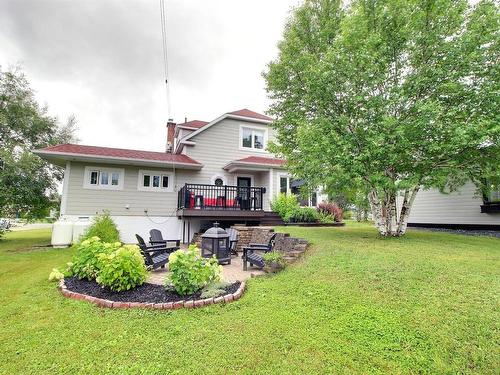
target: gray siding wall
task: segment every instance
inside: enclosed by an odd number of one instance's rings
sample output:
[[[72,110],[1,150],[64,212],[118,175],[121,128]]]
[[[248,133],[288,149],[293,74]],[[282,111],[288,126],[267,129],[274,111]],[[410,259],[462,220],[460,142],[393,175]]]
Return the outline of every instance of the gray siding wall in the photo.
[[[475,196],[475,186],[471,183],[467,183],[457,192],[449,194],[443,194],[435,189],[420,191],[417,195],[409,219],[409,223],[434,224],[469,224],[492,225],[500,225],[500,214],[489,214],[480,212],[481,198]]]
[[[106,168],[113,168],[124,169],[124,185],[122,190],[100,190],[84,188],[85,167],[91,164],[72,162],[69,175],[67,192],[68,196],[66,210],[66,215],[94,215],[100,213],[104,210],[109,210],[112,215],[135,216],[145,216],[144,210],[148,210],[148,216],[174,216],[177,205],[177,192],[147,192],[138,190],[138,180],[139,170],[173,171],[169,169],[160,169],[156,168],[116,165],[100,165]],[[191,180],[191,176],[198,171],[176,170],[174,182],[179,187]],[[126,210],[127,203],[130,207]],[[99,165],[92,165],[98,167]]]
[[[224,176],[228,185],[236,185],[237,176],[242,175],[252,175],[254,186],[266,187],[267,192],[264,196],[264,209],[269,210],[270,189],[269,182],[269,171],[254,172],[228,173],[222,168],[231,161],[250,156],[275,157],[267,152],[262,152],[247,150],[241,150],[239,142],[240,125],[268,129],[268,142],[274,138],[274,129],[264,124],[261,124],[230,119],[225,119],[190,139],[192,141],[196,142],[196,146],[186,146],[186,154],[196,160],[201,162],[205,165],[200,172],[195,176],[191,182],[205,184],[210,184],[213,177],[217,175]],[[273,183],[276,184],[276,172],[273,179]]]

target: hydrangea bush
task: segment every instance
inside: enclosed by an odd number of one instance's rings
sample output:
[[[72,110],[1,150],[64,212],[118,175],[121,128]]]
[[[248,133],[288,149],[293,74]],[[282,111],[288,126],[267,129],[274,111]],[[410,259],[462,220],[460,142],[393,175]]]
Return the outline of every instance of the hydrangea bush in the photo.
[[[222,273],[222,268],[215,257],[207,259],[201,257],[199,249],[194,245],[190,245],[187,251],[182,250],[178,250],[169,255],[169,275],[165,281],[165,286],[168,287],[172,286],[179,295],[189,295],[195,293],[209,283],[216,281],[220,281]]]

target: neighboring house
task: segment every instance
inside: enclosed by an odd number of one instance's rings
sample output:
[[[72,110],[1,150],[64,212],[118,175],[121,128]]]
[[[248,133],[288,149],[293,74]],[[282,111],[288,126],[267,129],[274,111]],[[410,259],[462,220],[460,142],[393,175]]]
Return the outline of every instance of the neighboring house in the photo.
[[[500,192],[497,190],[492,191],[486,196],[481,197],[477,196],[475,184],[467,183],[456,192],[448,194],[444,194],[435,189],[427,190],[423,190],[418,193],[409,217],[409,226],[439,227],[450,228],[477,229],[500,229]]]
[[[68,144],[58,145],[34,151],[38,155],[52,163],[65,167],[65,172],[60,214],[63,219],[75,221],[82,217],[91,217],[108,209],[117,224],[124,242],[135,242],[134,233],[145,234],[152,228],[160,228],[166,238],[181,238],[183,242],[189,241],[195,232],[217,219],[227,224],[238,223],[258,224],[272,221],[270,202],[278,192],[295,193],[301,181],[294,181],[285,169],[285,161],[275,157],[267,151],[268,142],[274,138],[274,131],[270,125],[273,119],[249,110],[245,109],[224,114],[211,122],[193,121],[176,124],[170,121],[167,125],[167,152],[154,152]],[[301,203],[314,206],[321,202],[324,196],[316,193]]]

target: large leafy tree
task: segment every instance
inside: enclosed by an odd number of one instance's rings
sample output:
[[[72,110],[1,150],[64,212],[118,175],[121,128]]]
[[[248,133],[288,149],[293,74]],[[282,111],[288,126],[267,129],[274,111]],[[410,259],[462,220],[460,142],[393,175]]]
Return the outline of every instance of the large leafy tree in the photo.
[[[349,186],[351,181],[361,189],[367,191],[376,226],[382,235],[400,236],[404,234],[411,206],[419,189],[435,187],[445,191],[454,190],[469,179],[481,186],[482,177],[499,175],[500,103],[500,60],[499,7],[492,1],[481,1],[473,6],[466,1],[440,0],[355,0],[345,3],[335,0],[306,0],[291,16],[279,46],[279,55],[264,74],[272,103],[270,111],[276,118],[277,140],[274,151],[286,157],[292,172],[315,185],[337,179]]]
[[[48,115],[46,107],[41,107],[35,100],[34,93],[25,76],[19,68],[3,71],[0,67],[0,215],[10,216],[18,213],[29,218],[43,216],[56,200],[57,183],[62,177],[62,172],[59,168],[51,166],[32,153],[31,150],[55,144],[75,141],[75,119],[72,115],[64,126],[58,126],[57,119]]]

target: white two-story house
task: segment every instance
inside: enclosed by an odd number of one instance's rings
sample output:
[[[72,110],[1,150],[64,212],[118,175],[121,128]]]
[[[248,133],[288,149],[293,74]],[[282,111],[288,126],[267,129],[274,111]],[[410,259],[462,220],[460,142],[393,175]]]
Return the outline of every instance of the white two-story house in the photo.
[[[264,224],[277,219],[271,212],[270,202],[278,192],[294,193],[299,183],[291,178],[285,169],[285,161],[275,157],[267,151],[268,142],[274,138],[274,131],[270,125],[273,120],[269,117],[243,108],[238,111],[226,113],[210,122],[192,121],[176,124],[170,121],[167,125],[167,152],[142,151],[70,144],[57,145],[33,152],[52,163],[65,168],[60,216],[62,220],[75,221],[89,218],[108,210],[119,227],[122,242],[135,242],[134,233],[146,235],[151,228],[161,229],[166,238],[178,238],[187,243],[197,231],[217,220],[227,225],[235,223]],[[301,201],[303,205],[315,206],[324,198],[315,192],[309,199]]]

